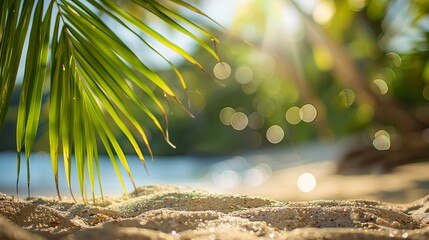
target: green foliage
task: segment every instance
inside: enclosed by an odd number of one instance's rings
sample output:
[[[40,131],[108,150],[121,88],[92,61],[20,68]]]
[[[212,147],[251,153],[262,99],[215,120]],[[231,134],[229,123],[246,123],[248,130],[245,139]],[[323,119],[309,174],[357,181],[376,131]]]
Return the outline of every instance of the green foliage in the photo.
[[[149,42],[153,40],[164,45],[181,56],[192,64],[205,71],[200,63],[188,52],[164,36],[145,22],[145,16],[149,14],[155,16],[172,30],[180,32],[192,39],[215,58],[219,60],[216,54],[200,35],[206,36],[208,40],[217,41],[208,31],[179,13],[178,9],[193,13],[203,18],[208,18],[205,14],[182,0],[167,1],[143,0],[128,1],[124,6],[117,2],[108,0],[94,1],[62,0],[38,1],[2,0],[0,7],[0,123],[3,124],[20,68],[24,68],[17,119],[16,142],[18,157],[17,169],[19,179],[21,150],[24,150],[27,166],[34,146],[41,112],[45,86],[49,87],[49,142],[52,167],[59,198],[58,179],[58,163],[60,154],[62,154],[68,186],[71,192],[71,164],[74,156],[81,195],[87,201],[86,182],[88,175],[93,196],[95,189],[95,174],[99,178],[100,172],[98,165],[99,140],[111,160],[125,193],[126,189],[119,169],[119,164],[125,169],[134,185],[134,181],[123,150],[123,145],[117,138],[115,131],[120,130],[144,165],[145,158],[136,134],[146,146],[148,155],[153,155],[145,127],[130,109],[136,108],[146,116],[169,144],[169,139],[167,114],[161,99],[164,95],[182,105],[177,97],[177,90],[173,90],[174,82],[162,78],[142,61],[124,41],[124,37],[117,33],[118,29],[123,29],[140,40],[140,44],[146,45],[149,49],[163,58],[175,72],[183,91],[186,91],[186,84],[178,68]],[[24,49],[27,49],[24,66],[21,57]],[[30,185],[30,171],[27,170],[27,181]],[[135,88],[144,93],[137,96]]]
[[[322,138],[331,140],[354,134],[365,134],[371,142],[375,132],[385,130],[394,135],[410,128],[429,126],[429,19],[429,7],[421,1],[386,1],[380,0],[358,1],[329,0],[313,1],[314,9],[308,7],[310,1],[270,1],[248,0],[237,7],[231,29],[251,44],[252,48],[233,37],[224,37],[221,48],[222,59],[231,66],[232,72],[229,78],[221,81],[227,87],[218,88],[210,84],[195,83],[205,110],[195,114],[197,118],[191,123],[183,120],[184,125],[174,126],[172,136],[182,136],[177,148],[200,153],[228,153],[273,146],[266,137],[267,131],[274,124],[284,129],[284,140],[274,146],[285,147]],[[229,124],[221,124],[219,114],[226,106],[244,114],[249,118],[247,128],[237,130]],[[312,122],[304,122],[297,111],[307,104],[313,104],[317,110],[317,117]],[[325,7],[332,8],[331,20],[320,24],[314,20],[317,12],[323,15]],[[247,69],[247,79],[239,79],[243,69]],[[198,78],[200,73],[184,70],[188,73]],[[201,48],[200,55],[207,56]],[[193,136],[185,135],[192,130]],[[206,64],[211,60],[207,57]],[[319,4],[324,7],[316,8]]]

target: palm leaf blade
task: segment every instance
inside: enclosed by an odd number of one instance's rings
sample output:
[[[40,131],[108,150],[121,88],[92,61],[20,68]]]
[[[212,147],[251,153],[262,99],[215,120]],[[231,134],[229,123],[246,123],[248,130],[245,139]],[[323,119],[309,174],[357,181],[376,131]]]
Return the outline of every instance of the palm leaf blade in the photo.
[[[111,147],[111,143],[113,145],[116,151],[118,147],[118,144],[115,139],[102,112],[99,105],[95,102],[95,98],[87,97],[89,110],[94,118],[100,119],[97,121],[93,121],[94,125],[97,130],[98,134],[111,161],[120,183],[127,197],[128,197],[127,191],[121,174]],[[126,170],[130,175],[131,173],[127,164],[126,165],[127,169]],[[113,140],[116,144],[112,143]],[[98,163],[97,166],[98,169]]]
[[[48,51],[47,46],[43,45],[41,48],[37,48],[34,44],[42,42],[44,44],[49,41],[44,38],[49,34],[44,34],[44,30],[49,27],[43,20],[43,7],[44,1],[38,1],[33,18],[34,23],[30,33],[30,42],[27,56],[28,56],[26,63],[22,89],[20,98],[17,121],[17,149],[19,153],[24,143],[25,146],[27,169],[27,175],[28,195],[30,195],[29,185],[30,185],[29,159],[36,134],[39,119],[41,104],[42,90],[44,79],[44,72],[46,69],[46,64],[48,55],[47,52]]]
[[[91,59],[90,63],[86,64],[86,66],[98,65],[98,68],[93,70],[93,72],[107,71],[107,72],[105,77],[99,77],[98,83],[103,85],[103,90],[109,90],[109,96],[113,97],[122,92],[139,106],[150,118],[164,136],[166,139],[166,135],[161,125],[158,120],[153,114],[142,102],[138,100],[134,93],[125,81],[123,76],[118,72],[119,71],[143,89],[150,97],[160,109],[164,117],[164,120],[167,121],[164,109],[159,101],[148,87],[142,83],[132,69],[120,60],[116,53],[105,45],[104,42],[109,41],[104,38],[100,39],[95,38],[90,32],[87,32],[85,36],[89,38],[88,40],[73,29],[69,29],[76,39],[72,40],[74,45],[82,54],[90,52],[93,53],[81,58],[83,62],[87,59]],[[138,130],[147,146],[150,153],[151,151],[147,140],[146,135],[137,122],[127,113],[126,108],[123,103],[119,106],[125,114],[126,113],[129,119]],[[116,102],[121,104],[120,97],[116,97]],[[113,80],[105,83],[105,80],[113,78]],[[139,155],[142,160],[144,158]]]
[[[52,65],[50,89],[50,100],[49,123],[49,140],[50,154],[52,169],[54,175],[54,179],[58,198],[61,200],[61,197],[59,189],[58,175],[59,133],[59,123],[61,108],[61,99],[60,92],[62,88],[62,81],[59,81],[61,72],[62,72],[62,67],[60,63],[61,57],[61,52],[56,50],[59,43],[55,37],[52,42],[52,49],[51,58]],[[54,28],[53,36],[58,36],[60,19],[59,15],[57,15],[56,22]],[[62,49],[61,46],[58,48]]]
[[[144,165],[144,155],[136,136],[140,136],[143,143],[152,157],[152,152],[146,132],[141,121],[132,110],[137,107],[144,117],[159,130],[167,142],[171,144],[168,137],[168,117],[160,97],[163,93],[173,98],[182,106],[171,84],[144,63],[112,28],[106,24],[105,16],[114,21],[116,26],[126,29],[167,62],[180,80],[182,90],[186,91],[186,83],[178,67],[147,41],[146,35],[166,46],[199,68],[205,70],[195,58],[181,47],[112,1],[90,0],[83,2],[76,0],[50,0],[46,8],[44,0],[35,1],[3,0],[0,4],[0,117],[0,126],[3,124],[11,98],[21,60],[23,49],[28,48],[25,58],[24,73],[18,106],[16,135],[17,163],[17,188],[21,163],[21,151],[25,149],[28,188],[30,182],[29,159],[36,140],[42,109],[45,81],[49,80],[49,143],[51,163],[58,197],[61,199],[58,180],[58,164],[60,152],[62,151],[66,181],[73,199],[72,182],[72,160],[76,163],[77,178],[80,192],[84,200],[88,201],[88,189],[86,181],[88,177],[93,199],[95,199],[95,174],[97,174],[101,194],[103,198],[101,183],[97,141],[100,141],[111,161],[122,187],[126,193],[125,185],[121,175],[120,165],[128,175],[134,187],[136,186],[123,149],[123,144],[119,142],[117,132],[124,136]],[[175,13],[156,1],[135,1],[136,5],[156,15],[171,28],[188,36],[217,59],[216,53],[200,38],[180,24],[189,26],[209,37],[215,39],[210,33],[181,15]],[[195,10],[179,1],[179,6]],[[133,87],[143,90],[137,94]],[[157,88],[152,90],[148,84],[153,85]]]
[[[201,69],[204,70],[201,64],[193,57],[187,52],[177,45],[170,41],[165,37],[132,15],[125,11],[119,6],[113,2],[107,1],[102,1],[110,8],[108,9],[117,14],[133,25],[152,37],[172,50],[179,54],[187,60]]]
[[[73,88],[73,78],[71,62],[72,57],[70,55],[69,49],[67,49],[68,41],[67,43],[66,35],[67,33],[64,27],[63,28],[60,35],[60,45],[64,50],[61,61],[61,73],[57,81],[62,81],[61,96],[61,107],[60,130],[64,166],[65,170],[66,179],[71,195],[73,196],[71,185],[71,178],[72,136],[73,131],[72,118],[72,114],[74,111],[72,103],[71,104],[74,93],[72,92]],[[61,52],[61,49],[56,50]]]
[[[38,36],[38,42],[42,44],[42,46],[36,54],[37,58],[34,68],[34,85],[35,89],[32,89],[30,103],[27,115],[28,117],[25,129],[25,144],[26,156],[29,157],[36,137],[37,128],[38,126],[41,107],[43,91],[43,85],[45,81],[46,70],[48,62],[49,41],[50,25],[50,18],[51,18],[53,2],[52,1],[43,20],[41,26],[36,33]],[[30,79],[31,75],[27,78],[25,75],[25,79]],[[42,1],[38,3],[44,3]]]
[[[177,31],[181,32],[191,38],[195,41],[208,52],[219,61],[220,61],[220,59],[215,52],[208,44],[191,32],[183,27],[178,23],[175,21],[162,11],[167,9],[160,6],[163,6],[161,5],[155,1],[151,0],[147,0],[148,4],[143,5],[143,4],[140,6],[144,7],[151,12],[157,16],[169,25],[172,29],[176,29]],[[187,22],[192,26],[196,26],[196,25],[189,21]],[[180,15],[176,14],[175,15],[176,17],[180,17]]]
[[[27,30],[29,25],[29,21],[34,3],[33,1],[24,1],[20,18],[17,26],[16,23],[20,5],[20,1],[5,1],[2,7],[2,14],[0,27],[2,32],[0,40],[0,83],[2,87],[0,90],[0,128],[3,125],[12,94],[19,66],[21,56],[25,39],[27,35]],[[3,38],[3,32],[10,33],[8,37]]]

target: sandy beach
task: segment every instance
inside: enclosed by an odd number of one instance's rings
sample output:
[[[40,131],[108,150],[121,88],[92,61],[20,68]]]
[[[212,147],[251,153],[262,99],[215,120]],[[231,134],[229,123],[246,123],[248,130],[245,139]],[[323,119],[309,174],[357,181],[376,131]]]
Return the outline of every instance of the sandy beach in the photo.
[[[148,239],[429,239],[429,195],[409,203],[397,204],[368,200],[321,200],[301,202],[288,202],[278,201],[268,198],[229,194],[219,194],[191,188],[166,185],[151,185],[141,187],[127,200],[124,196],[106,199],[105,205],[90,205],[37,197],[27,200],[17,200],[5,194],[0,195],[0,239]]]

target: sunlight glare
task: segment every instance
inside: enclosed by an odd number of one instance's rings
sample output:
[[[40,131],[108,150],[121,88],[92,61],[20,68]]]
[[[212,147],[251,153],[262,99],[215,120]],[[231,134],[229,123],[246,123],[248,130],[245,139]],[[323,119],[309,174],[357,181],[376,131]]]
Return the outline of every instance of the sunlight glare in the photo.
[[[295,41],[299,41],[303,39],[305,34],[303,23],[300,16],[296,10],[289,4],[284,4],[282,12],[282,16],[283,24],[285,30],[288,34],[288,39]]]
[[[303,1],[295,1],[295,2],[299,7],[304,12],[307,14],[311,15],[315,7],[318,3],[321,0],[307,0]]]
[[[300,191],[305,192],[310,192],[314,190],[316,186],[317,182],[315,177],[313,174],[309,173],[304,173],[300,175],[297,180],[297,186]]]

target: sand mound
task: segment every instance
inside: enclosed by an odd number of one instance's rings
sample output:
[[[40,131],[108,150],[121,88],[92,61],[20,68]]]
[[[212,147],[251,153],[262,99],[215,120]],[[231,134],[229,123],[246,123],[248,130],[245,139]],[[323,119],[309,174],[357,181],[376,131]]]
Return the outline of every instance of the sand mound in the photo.
[[[106,206],[97,206],[55,201],[44,198],[17,201],[8,195],[0,194],[0,239],[174,239],[364,239],[429,239],[429,195],[409,204],[392,204],[374,201],[362,200],[291,202],[280,202],[269,199],[238,195],[214,194],[194,189],[170,186],[146,186],[140,188],[130,200],[120,197],[108,200]]]

